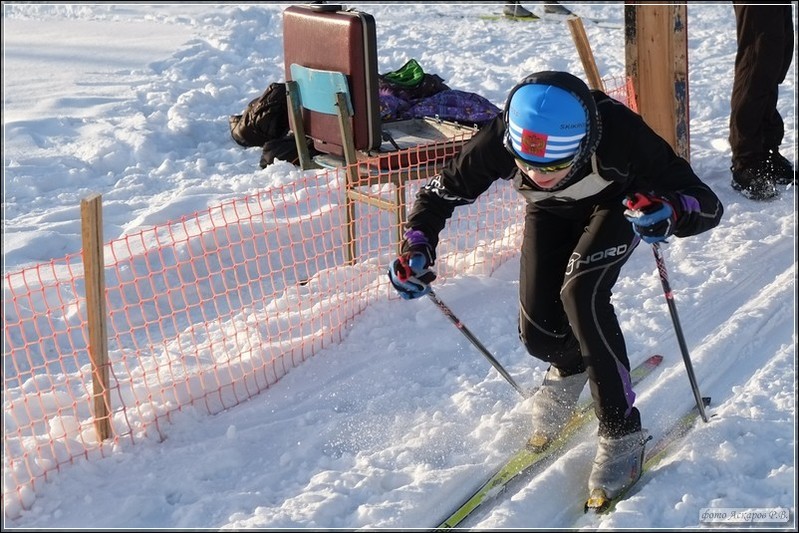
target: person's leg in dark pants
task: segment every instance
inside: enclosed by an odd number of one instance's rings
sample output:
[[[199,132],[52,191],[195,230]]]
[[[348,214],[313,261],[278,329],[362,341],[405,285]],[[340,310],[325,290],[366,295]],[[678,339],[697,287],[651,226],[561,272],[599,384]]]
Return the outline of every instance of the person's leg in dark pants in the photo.
[[[735,72],[730,104],[731,108],[729,140],[732,152],[733,187],[751,199],[762,200],[777,197],[777,190],[773,183],[782,181],[783,177],[774,167],[771,154],[776,151],[784,136],[784,126],[782,118],[777,109],[779,85],[785,78],[793,53],[793,32],[790,6],[761,6],[735,4],[735,11],[738,48],[735,61]]]

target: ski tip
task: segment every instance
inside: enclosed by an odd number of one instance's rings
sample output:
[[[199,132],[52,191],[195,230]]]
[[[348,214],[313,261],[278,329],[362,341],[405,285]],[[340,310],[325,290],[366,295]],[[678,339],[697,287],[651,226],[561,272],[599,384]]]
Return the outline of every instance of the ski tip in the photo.
[[[659,355],[652,355],[647,361],[653,364],[658,364],[662,362],[663,358],[663,356],[658,354]]]
[[[604,512],[610,507],[612,500],[608,498],[604,490],[600,488],[591,489],[590,495],[585,504],[584,508],[584,512],[598,514]]]

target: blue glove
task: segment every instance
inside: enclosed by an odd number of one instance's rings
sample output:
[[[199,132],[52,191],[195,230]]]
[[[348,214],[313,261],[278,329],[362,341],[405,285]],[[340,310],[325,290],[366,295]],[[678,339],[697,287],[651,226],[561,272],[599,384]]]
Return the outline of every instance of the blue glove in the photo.
[[[624,213],[625,217],[632,223],[634,232],[647,243],[651,244],[664,241],[674,233],[679,215],[677,211],[680,202],[663,197],[645,193],[635,193],[624,200],[624,204],[627,208]]]
[[[419,298],[429,293],[431,289],[430,284],[436,277],[436,273],[429,268],[434,264],[434,252],[423,232],[417,230],[411,230],[406,232],[402,247],[402,254],[392,262],[388,270],[388,276],[391,283],[403,299],[409,300]]]

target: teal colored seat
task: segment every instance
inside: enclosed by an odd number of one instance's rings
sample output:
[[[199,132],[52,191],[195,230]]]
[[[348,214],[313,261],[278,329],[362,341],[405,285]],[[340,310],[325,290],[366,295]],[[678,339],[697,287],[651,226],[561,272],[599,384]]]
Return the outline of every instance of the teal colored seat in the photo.
[[[352,115],[353,111],[347,78],[343,73],[339,72],[309,68],[293,63],[290,67],[292,80],[298,84],[300,99],[300,105],[308,110],[331,115],[339,114],[336,99],[330,96],[340,93],[346,97],[348,115]]]

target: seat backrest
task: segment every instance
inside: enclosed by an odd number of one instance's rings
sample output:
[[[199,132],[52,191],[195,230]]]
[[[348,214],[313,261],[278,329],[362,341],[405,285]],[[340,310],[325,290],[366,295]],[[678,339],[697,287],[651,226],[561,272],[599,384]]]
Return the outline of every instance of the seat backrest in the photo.
[[[348,105],[347,114],[352,116],[353,112],[347,78],[340,72],[308,68],[297,64],[291,64],[290,69],[292,80],[296,82],[299,90],[300,104],[304,109],[328,115],[337,115],[336,94],[340,93],[344,94]]]
[[[376,35],[374,18],[367,13],[330,4],[290,6],[283,11],[284,57],[287,82],[293,80],[292,64],[310,69],[340,73],[346,80],[352,108],[350,119],[355,149],[364,151],[378,150],[382,142],[382,123],[380,117]],[[314,147],[321,152],[342,156],[344,151],[340,125],[337,116],[316,111],[308,106],[307,98],[303,96],[302,115],[305,134],[314,141]]]

